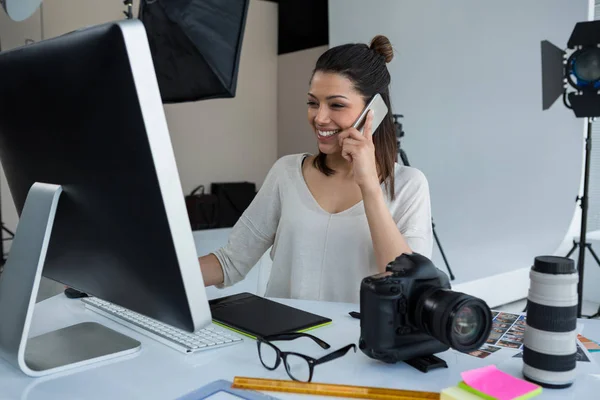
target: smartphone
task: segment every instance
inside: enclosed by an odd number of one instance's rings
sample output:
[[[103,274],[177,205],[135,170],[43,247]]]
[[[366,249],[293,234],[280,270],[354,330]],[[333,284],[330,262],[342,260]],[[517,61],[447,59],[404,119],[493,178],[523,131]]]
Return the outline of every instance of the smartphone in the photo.
[[[366,119],[367,114],[369,110],[373,110],[372,130],[373,134],[375,131],[386,116],[388,112],[388,109],[383,99],[380,94],[376,94],[369,102],[359,116],[353,125],[353,127],[363,133],[364,123]]]

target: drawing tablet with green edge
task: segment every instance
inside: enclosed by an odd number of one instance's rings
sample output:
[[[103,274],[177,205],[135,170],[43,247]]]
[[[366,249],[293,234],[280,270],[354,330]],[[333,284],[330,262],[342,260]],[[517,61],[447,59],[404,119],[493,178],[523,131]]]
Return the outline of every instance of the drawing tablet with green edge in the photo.
[[[213,321],[218,324],[253,338],[288,332],[297,332],[312,329],[331,323],[331,319],[279,303],[269,299],[245,292],[211,300],[209,300]]]

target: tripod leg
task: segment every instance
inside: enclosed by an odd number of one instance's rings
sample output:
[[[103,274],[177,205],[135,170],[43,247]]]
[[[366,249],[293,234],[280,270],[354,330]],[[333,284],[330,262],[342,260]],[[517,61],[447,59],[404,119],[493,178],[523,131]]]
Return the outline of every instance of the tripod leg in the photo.
[[[573,241],[573,246],[567,254],[566,257],[569,258],[573,252],[574,252],[577,247],[578,243],[575,241]]]
[[[596,313],[592,315],[588,316],[585,317],[589,319],[593,319],[599,317],[600,317],[600,305]]]
[[[600,259],[593,249],[591,243],[587,243],[586,246],[600,267]]]
[[[436,232],[435,229],[435,225],[432,219],[432,229],[434,237],[439,249],[449,274],[451,280],[454,280],[455,278],[450,267],[442,247]]]
[[[591,245],[591,243],[586,243],[586,247],[590,252],[595,260],[598,264],[600,267],[600,259],[593,249]],[[587,317],[589,319],[600,317],[600,305],[596,313]]]
[[[600,316],[600,307],[597,312],[594,314],[586,317],[586,318],[591,319],[592,319],[596,318]]]

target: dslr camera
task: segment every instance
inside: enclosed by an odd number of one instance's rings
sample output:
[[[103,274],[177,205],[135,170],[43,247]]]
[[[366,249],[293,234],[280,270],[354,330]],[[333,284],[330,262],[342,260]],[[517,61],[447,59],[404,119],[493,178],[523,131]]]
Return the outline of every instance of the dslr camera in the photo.
[[[485,343],[491,333],[492,321],[492,312],[483,300],[458,292],[452,291],[447,275],[435,267],[429,259],[417,253],[400,255],[387,266],[385,272],[367,277],[362,280],[360,290],[360,322],[361,332],[359,343],[360,350],[371,358],[390,363],[431,356],[436,353],[445,351],[451,348],[466,353],[479,348]]]

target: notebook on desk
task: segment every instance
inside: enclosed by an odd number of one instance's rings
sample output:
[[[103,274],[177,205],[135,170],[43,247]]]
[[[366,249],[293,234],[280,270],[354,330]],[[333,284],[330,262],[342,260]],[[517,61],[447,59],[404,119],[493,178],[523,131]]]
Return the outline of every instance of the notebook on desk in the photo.
[[[331,319],[292,307],[246,292],[215,299],[209,301],[213,320],[217,324],[233,330],[252,338],[260,337],[287,332],[298,332],[312,329],[332,323]]]

